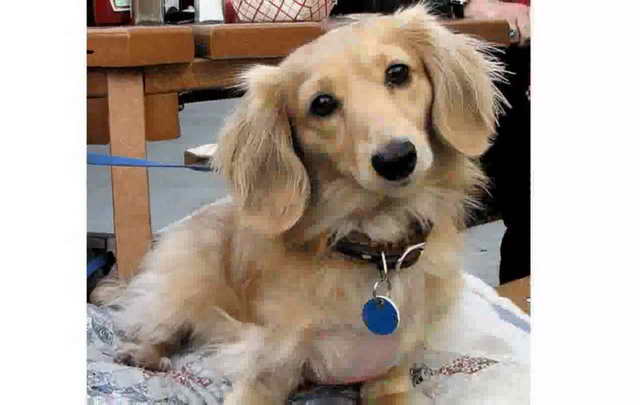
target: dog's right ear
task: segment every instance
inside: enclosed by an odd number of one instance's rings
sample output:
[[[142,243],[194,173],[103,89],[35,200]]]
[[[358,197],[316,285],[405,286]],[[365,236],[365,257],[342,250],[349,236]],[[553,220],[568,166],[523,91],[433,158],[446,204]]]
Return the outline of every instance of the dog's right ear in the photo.
[[[234,200],[240,206],[241,223],[263,233],[273,235],[281,233],[292,227],[303,214],[309,195],[310,186],[306,170],[294,150],[290,125],[286,111],[284,88],[284,75],[279,67],[259,65],[246,72],[242,78],[246,91],[238,108],[225,125],[214,162],[232,185]]]

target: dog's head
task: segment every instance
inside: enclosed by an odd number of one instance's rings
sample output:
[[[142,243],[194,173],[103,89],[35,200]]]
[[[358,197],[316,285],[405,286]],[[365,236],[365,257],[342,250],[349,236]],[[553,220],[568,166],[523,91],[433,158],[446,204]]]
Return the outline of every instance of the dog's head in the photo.
[[[357,187],[377,195],[401,198],[424,186],[424,180],[435,161],[433,142],[439,142],[456,153],[472,157],[480,155],[488,148],[502,99],[493,82],[501,77],[501,67],[486,51],[487,45],[467,36],[454,34],[442,26],[420,5],[389,16],[372,17],[330,32],[297,50],[278,66],[257,66],[245,73],[244,80],[247,91],[238,109],[225,128],[218,155],[218,162],[231,182],[244,218],[260,231],[272,234],[280,233],[292,227],[304,213],[310,194],[310,172],[317,165],[327,168],[324,173],[352,180]]]

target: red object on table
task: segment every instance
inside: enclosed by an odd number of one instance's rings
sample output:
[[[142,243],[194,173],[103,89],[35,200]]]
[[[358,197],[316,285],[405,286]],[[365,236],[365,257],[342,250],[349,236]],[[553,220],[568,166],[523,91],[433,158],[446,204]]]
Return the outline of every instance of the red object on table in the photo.
[[[127,25],[131,24],[130,7],[130,0],[92,0],[93,12],[93,20],[95,24],[99,26],[108,25]]]
[[[223,11],[224,23],[236,23],[237,21],[237,16],[236,14],[231,0],[225,0],[223,7]]]

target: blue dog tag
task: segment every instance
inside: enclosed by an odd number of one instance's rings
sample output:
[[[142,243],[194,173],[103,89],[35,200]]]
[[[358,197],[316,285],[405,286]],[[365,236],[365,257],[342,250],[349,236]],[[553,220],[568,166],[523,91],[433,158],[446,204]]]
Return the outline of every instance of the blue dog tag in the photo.
[[[387,335],[393,333],[397,328],[399,324],[399,310],[390,298],[383,296],[377,296],[377,297],[370,299],[363,307],[362,317],[365,324],[371,332],[380,335]]]

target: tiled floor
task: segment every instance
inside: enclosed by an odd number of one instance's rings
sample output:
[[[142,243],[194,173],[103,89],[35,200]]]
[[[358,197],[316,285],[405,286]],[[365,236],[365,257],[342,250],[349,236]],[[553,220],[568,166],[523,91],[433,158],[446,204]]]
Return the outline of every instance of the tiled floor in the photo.
[[[209,174],[183,169],[149,169],[151,201],[152,229],[156,231],[182,218],[204,204],[225,196],[227,191],[221,179]],[[178,140],[149,143],[147,149],[148,159],[164,162],[182,162],[184,149],[203,144],[215,142],[224,117],[229,114],[237,100],[218,101],[188,104],[180,114],[182,135]],[[498,284],[499,245],[505,226],[499,221],[472,228],[466,234],[466,248],[464,258],[465,270],[479,277],[489,284],[494,286]],[[113,233],[113,224],[109,168],[88,166],[88,232]],[[88,148],[91,152],[108,153],[108,146],[92,146]]]

